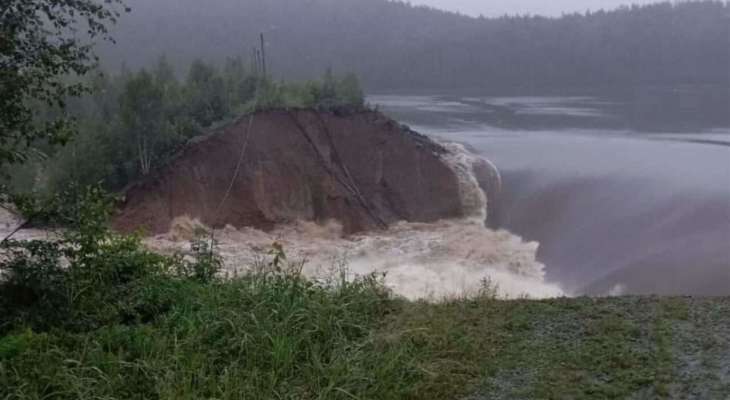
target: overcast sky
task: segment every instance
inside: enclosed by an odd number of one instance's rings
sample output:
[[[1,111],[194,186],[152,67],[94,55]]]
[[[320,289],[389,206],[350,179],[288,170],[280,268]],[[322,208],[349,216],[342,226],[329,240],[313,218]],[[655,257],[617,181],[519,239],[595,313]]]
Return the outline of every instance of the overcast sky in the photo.
[[[644,4],[653,3],[660,0],[409,0],[413,4],[421,4],[477,16],[481,14],[488,16],[500,16],[506,14],[533,14],[557,16],[564,12],[569,12],[604,9],[612,9],[625,4]]]

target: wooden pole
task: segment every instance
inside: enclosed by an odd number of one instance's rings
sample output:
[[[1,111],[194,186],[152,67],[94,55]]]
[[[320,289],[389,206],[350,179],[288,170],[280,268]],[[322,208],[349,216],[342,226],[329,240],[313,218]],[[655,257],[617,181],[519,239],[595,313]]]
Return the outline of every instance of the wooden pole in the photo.
[[[262,33],[260,34],[261,50],[261,62],[263,75],[266,79],[267,75],[267,67],[266,63],[265,46],[264,34]]]

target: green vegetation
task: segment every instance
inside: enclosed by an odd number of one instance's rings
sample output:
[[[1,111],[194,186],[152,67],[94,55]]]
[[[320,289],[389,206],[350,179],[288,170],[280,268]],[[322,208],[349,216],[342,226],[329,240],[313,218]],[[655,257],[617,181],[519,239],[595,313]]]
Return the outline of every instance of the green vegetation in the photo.
[[[302,278],[296,265],[287,265],[280,247],[275,247],[271,262],[256,267],[256,273],[227,280],[215,278],[220,263],[203,241],[196,241],[188,258],[159,256],[144,250],[137,238],[114,235],[106,227],[110,201],[96,189],[84,192],[75,225],[56,241],[12,242],[7,245],[12,256],[0,262],[3,277],[0,287],[0,398],[52,398],[56,399],[117,398],[353,398],[401,398],[419,373],[407,364],[412,360],[400,346],[388,346],[372,335],[393,303],[374,276],[350,282],[343,279],[314,283]]]
[[[148,173],[188,139],[240,113],[275,107],[312,107],[336,113],[364,107],[362,92],[355,76],[336,78],[328,71],[320,81],[297,84],[278,83],[245,68],[241,59],[230,60],[222,71],[197,61],[181,83],[163,58],[152,71],[125,72],[115,77],[97,76],[86,84],[69,82],[67,74],[84,76],[93,67],[91,48],[75,40],[73,26],[78,18],[85,20],[90,36],[106,36],[105,23],[117,18],[108,0],[101,6],[86,0],[10,0],[0,16],[0,166],[28,162],[31,167],[14,171],[17,188],[58,193],[44,197],[18,196],[15,203],[25,214],[66,229],[50,241],[0,242],[0,399],[515,399],[730,398],[727,368],[730,362],[730,299],[644,298],[498,301],[487,281],[479,297],[432,304],[393,298],[377,275],[348,280],[346,270],[328,280],[313,282],[301,276],[301,265],[288,262],[281,246],[273,244],[270,259],[254,266],[245,276],[223,276],[222,263],[206,234],[191,242],[189,253],[165,257],[146,250],[138,236],[117,235],[107,227],[113,201],[102,188],[114,189]],[[71,145],[58,150],[53,145],[70,137],[73,115],[79,133]],[[80,96],[90,85],[93,89],[87,96]]]
[[[604,95],[622,88],[632,94],[659,86],[676,87],[692,84],[714,86],[722,103],[723,126],[727,126],[727,114],[730,55],[728,51],[728,16],[730,5],[726,0],[611,2],[573,2],[586,5],[578,14],[570,12],[555,18],[536,15],[517,15],[477,18],[420,6],[423,2],[380,0],[301,0],[218,0],[214,2],[187,0],[126,0],[134,11],[127,17],[136,23],[121,26],[117,33],[118,45],[105,50],[105,66],[116,68],[123,62],[136,66],[152,65],[162,49],[176,49],[175,54],[170,54],[176,65],[188,65],[202,50],[210,60],[241,52],[241,40],[253,42],[260,32],[268,32],[266,54],[270,60],[269,71],[276,76],[303,79],[319,76],[323,65],[333,65],[336,70],[356,72],[370,91],[421,92],[426,89],[485,91],[490,94],[569,95],[572,89],[600,86]],[[459,9],[458,1],[441,1],[441,5]],[[519,12],[513,2],[503,2],[503,7]]]
[[[130,399],[244,399],[527,399],[724,398],[730,395],[730,385],[723,371],[730,361],[730,301],[726,299],[654,298],[578,299],[499,301],[488,281],[477,298],[451,300],[438,304],[411,302],[391,296],[376,275],[348,281],[345,270],[326,281],[311,282],[301,275],[301,264],[288,263],[282,248],[274,243],[269,259],[251,267],[251,274],[222,278],[220,260],[204,236],[192,242],[188,254],[165,257],[146,251],[137,237],[118,236],[106,228],[111,201],[99,188],[74,193],[80,206],[53,214],[67,219],[68,230],[55,241],[11,242],[5,246],[10,253],[0,264],[0,399]]]
[[[0,167],[25,161],[33,154],[34,142],[38,140],[60,143],[67,141],[72,132],[73,121],[64,114],[65,98],[77,96],[86,91],[87,85],[67,78],[83,76],[92,69],[96,62],[89,40],[97,38],[109,39],[107,25],[115,22],[120,13],[120,0],[109,0],[102,3],[90,0],[4,0],[0,14],[0,105]],[[38,118],[36,104],[43,104],[50,110],[44,118]]]
[[[327,71],[320,80],[298,83],[276,82],[248,70],[241,59],[230,59],[221,70],[200,61],[194,62],[184,80],[179,82],[166,58],[162,58],[153,70],[126,71],[116,77],[98,74],[90,81],[91,94],[68,100],[67,112],[77,120],[75,139],[64,147],[40,146],[44,156],[32,158],[25,167],[14,169],[12,182],[15,191],[57,193],[72,184],[93,185],[101,182],[106,190],[118,190],[149,173],[164,162],[190,139],[233,120],[243,114],[275,108],[315,108],[323,111],[343,113],[360,110],[365,107],[364,96],[357,77],[351,74],[338,77]]]

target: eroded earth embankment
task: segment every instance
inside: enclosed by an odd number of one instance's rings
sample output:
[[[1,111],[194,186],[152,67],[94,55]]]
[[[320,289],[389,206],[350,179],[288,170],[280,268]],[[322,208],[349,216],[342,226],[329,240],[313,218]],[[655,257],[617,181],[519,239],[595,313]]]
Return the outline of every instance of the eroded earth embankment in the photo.
[[[338,266],[346,265],[351,274],[386,273],[386,283],[398,294],[415,299],[465,295],[479,290],[483,279],[491,280],[503,296],[549,297],[564,294],[557,286],[544,282],[544,266],[535,260],[537,243],[527,243],[511,233],[486,229],[489,199],[495,199],[501,185],[497,168],[454,143],[439,144],[374,111],[341,115],[304,110],[276,110],[246,116],[219,131],[189,143],[170,163],[125,191],[124,202],[113,222],[120,232],[144,231],[147,245],[161,252],[187,251],[194,231],[213,227],[228,272],[243,272],[257,263],[275,241],[283,244],[290,260],[307,260],[303,271],[312,278],[325,278]]]
[[[229,225],[237,228],[250,227],[269,231],[278,225],[302,220],[320,222],[335,220],[341,223],[346,234],[386,227],[396,221],[431,222],[446,218],[461,218],[469,214],[461,200],[459,182],[454,171],[442,161],[447,149],[375,112],[365,112],[343,116],[304,110],[258,112],[253,118],[247,116],[219,132],[192,143],[168,165],[149,178],[126,191],[126,202],[115,222],[116,228],[127,232],[142,228],[151,235],[167,232],[176,217],[185,216],[199,220],[206,225],[219,228]]]

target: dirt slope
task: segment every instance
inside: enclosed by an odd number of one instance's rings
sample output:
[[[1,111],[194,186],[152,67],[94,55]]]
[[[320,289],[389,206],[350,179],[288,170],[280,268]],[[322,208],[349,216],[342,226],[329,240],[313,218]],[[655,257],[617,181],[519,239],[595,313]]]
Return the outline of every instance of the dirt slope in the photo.
[[[466,212],[460,198],[459,182],[455,173],[443,160],[444,148],[376,112],[365,112],[343,116],[306,110],[257,112],[249,129],[250,117],[245,117],[218,132],[190,144],[168,165],[126,191],[124,204],[115,220],[115,228],[125,232],[141,229],[150,234],[167,232],[174,217],[186,215],[198,219],[210,226],[252,227],[267,230],[278,224],[297,220],[322,221],[333,219],[340,221],[346,234],[382,227],[399,220],[430,222],[441,219],[462,217]]]

